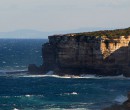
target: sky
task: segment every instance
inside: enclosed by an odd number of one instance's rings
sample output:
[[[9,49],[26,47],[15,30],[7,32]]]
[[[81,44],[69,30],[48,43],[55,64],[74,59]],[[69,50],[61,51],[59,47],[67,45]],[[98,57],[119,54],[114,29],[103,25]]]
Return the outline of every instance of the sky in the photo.
[[[0,0],[0,32],[8,32],[23,29],[31,29],[39,31],[48,32],[53,31],[68,30],[81,28],[90,27],[96,27],[115,28],[130,27],[130,0]]]

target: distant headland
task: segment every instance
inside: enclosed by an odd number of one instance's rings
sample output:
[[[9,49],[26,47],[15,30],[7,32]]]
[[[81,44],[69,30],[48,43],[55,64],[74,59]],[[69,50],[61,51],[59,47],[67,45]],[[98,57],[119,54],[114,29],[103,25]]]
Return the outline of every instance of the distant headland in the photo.
[[[130,75],[130,28],[125,28],[127,29],[108,30],[91,32],[75,33],[66,34],[49,36],[49,42],[44,44],[43,43],[42,50],[43,63],[41,67],[37,67],[33,64],[29,65],[28,69],[31,74],[37,74],[35,73],[41,74],[45,74],[49,72],[49,71],[53,71],[54,74],[63,75],[75,75],[88,74],[92,74],[100,76],[114,76],[123,74],[124,76],[129,77]]]

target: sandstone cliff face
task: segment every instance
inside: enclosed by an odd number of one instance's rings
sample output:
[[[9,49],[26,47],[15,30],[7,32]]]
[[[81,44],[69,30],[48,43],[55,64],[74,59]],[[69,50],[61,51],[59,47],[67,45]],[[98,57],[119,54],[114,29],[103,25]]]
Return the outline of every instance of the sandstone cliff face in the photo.
[[[130,60],[129,61],[130,53],[130,36],[122,36],[114,38],[110,38],[106,36],[84,36],[82,35],[78,36],[75,34],[67,34],[65,35],[59,35],[49,36],[49,42],[43,45],[42,51],[43,55],[43,61],[42,70],[48,72],[46,71],[52,70],[57,74],[63,75],[66,74],[72,74],[76,75],[83,74],[88,74],[107,75],[115,75],[124,74],[125,76],[129,76],[130,70],[130,64],[129,66]]]

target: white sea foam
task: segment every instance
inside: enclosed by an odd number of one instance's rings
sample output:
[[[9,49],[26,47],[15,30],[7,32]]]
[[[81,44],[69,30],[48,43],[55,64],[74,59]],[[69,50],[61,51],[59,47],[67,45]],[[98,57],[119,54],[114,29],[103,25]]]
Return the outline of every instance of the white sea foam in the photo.
[[[121,104],[127,100],[128,98],[126,96],[122,95],[119,96],[118,95],[114,101],[120,104]]]
[[[42,95],[31,95],[27,94],[27,95],[14,96],[0,96],[0,98],[3,98],[8,99],[13,97],[14,98],[20,98],[27,97],[25,98],[36,97],[45,97]]]
[[[55,108],[51,108],[49,109],[45,109],[48,110],[89,110],[91,109],[83,108],[75,108],[67,109]]]
[[[63,76],[55,75],[52,74],[51,76],[51,73],[47,73],[49,74],[41,75],[27,75],[27,74],[19,77],[50,77],[59,78],[63,78],[67,79],[65,78],[69,79],[67,78],[78,79],[84,79],[82,78],[87,79],[129,79],[123,76],[124,75],[116,76],[105,76],[101,77],[94,75],[82,75],[80,76],[68,75]]]
[[[25,95],[25,97],[31,97],[31,95]]]
[[[82,74],[82,76],[81,74],[79,78],[88,78],[86,79],[93,78],[101,78],[95,75],[91,75],[87,74],[89,75]]]
[[[108,78],[113,79],[111,78],[116,79],[120,79],[127,78],[122,75],[117,75],[119,76],[108,76],[103,78]]]
[[[64,95],[78,95],[78,93],[77,92],[74,92],[70,93],[64,93]]]
[[[78,93],[77,92],[73,92],[70,94],[74,95],[78,95]]]
[[[62,78],[72,78],[70,77],[65,77],[67,76],[63,77],[65,76],[61,77],[63,76],[53,75],[24,75],[19,77],[33,77],[31,78],[40,77],[49,77]]]
[[[31,95],[28,94],[24,96],[29,98],[30,97],[36,97],[34,96],[39,97],[45,97],[42,95]]]
[[[37,109],[39,110],[89,110],[91,109],[83,108],[72,108],[68,109],[62,108],[52,108],[46,109],[48,108],[44,109]],[[30,109],[28,108],[24,108],[24,109],[21,110],[30,110]],[[31,109],[31,110],[35,110],[37,110],[32,108]]]
[[[12,110],[20,110],[16,108],[15,108]]]
[[[77,78],[83,79],[81,78],[90,79],[130,79],[125,77],[123,75],[115,76],[103,76],[91,75],[87,74],[89,75],[83,74],[79,76],[71,75],[67,75],[61,76],[53,74],[54,72],[53,71],[49,71],[49,72],[43,75],[34,75],[24,74],[28,71],[26,70],[0,70],[0,73],[4,73],[7,74],[5,73],[13,74],[13,72],[15,76],[17,74],[16,78],[17,77],[47,77],[62,78],[68,78],[79,79]],[[23,71],[23,76],[22,74]]]

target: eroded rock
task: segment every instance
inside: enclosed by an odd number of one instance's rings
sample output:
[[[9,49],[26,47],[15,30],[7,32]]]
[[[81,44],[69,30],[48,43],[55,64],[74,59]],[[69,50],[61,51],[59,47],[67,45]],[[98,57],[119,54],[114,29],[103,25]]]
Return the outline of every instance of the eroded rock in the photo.
[[[126,76],[130,76],[130,66],[129,68],[130,59],[129,61],[130,55],[130,49],[129,45],[130,39],[127,37],[112,38],[111,39],[105,36],[89,36],[61,35],[58,35],[54,36],[49,36],[49,42],[43,45],[43,67],[45,71],[53,70],[55,73],[60,74],[72,74],[76,75],[81,74],[94,74],[106,76],[119,75],[123,74]]]
[[[64,75],[66,74],[73,75],[90,74],[94,74],[102,76],[114,76],[123,74],[124,76],[129,77],[130,77],[130,38],[130,28],[128,28],[123,30],[105,31],[92,32],[84,33],[71,34],[57,35],[49,36],[49,42],[44,44],[43,45],[42,50],[43,64],[40,68],[40,69],[43,73],[47,73],[49,70],[54,71],[54,74]],[[36,66],[35,69],[37,70]]]

